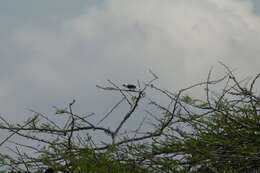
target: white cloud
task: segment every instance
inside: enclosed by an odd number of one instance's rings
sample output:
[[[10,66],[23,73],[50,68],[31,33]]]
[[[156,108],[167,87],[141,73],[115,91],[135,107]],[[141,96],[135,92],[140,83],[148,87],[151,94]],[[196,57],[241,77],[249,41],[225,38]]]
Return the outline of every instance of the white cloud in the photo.
[[[260,18],[254,13],[251,1],[234,0],[105,0],[97,6],[93,4],[86,7],[83,13],[77,17],[63,18],[60,24],[55,24],[51,18],[48,26],[43,25],[39,26],[39,22],[30,21],[30,25],[25,24],[15,29],[12,36],[3,34],[0,29],[0,54],[0,114],[14,121],[22,121],[29,113],[26,109],[31,108],[40,112],[51,113],[51,106],[63,106],[76,97],[77,102],[75,111],[87,113],[97,112],[96,120],[117,102],[115,95],[111,95],[96,89],[94,85],[105,83],[108,78],[119,84],[149,79],[148,69],[152,69],[160,78],[160,85],[175,91],[185,86],[199,81],[206,78],[207,73],[211,66],[218,66],[217,61],[222,61],[232,68],[238,68],[237,72],[243,76],[253,75],[259,72],[260,62]],[[221,71],[217,70],[217,76]],[[115,116],[121,116],[120,112]]]
[[[177,90],[185,85],[196,82],[206,78],[206,73],[212,65],[216,66],[219,59],[234,68],[238,67],[240,73],[250,75],[259,71],[260,63],[259,57],[260,51],[260,18],[253,13],[253,8],[249,1],[233,0],[204,0],[198,1],[180,0],[106,0],[103,4],[88,6],[82,14],[77,17],[66,19],[57,29],[57,25],[44,28],[43,26],[22,26],[16,30],[13,36],[13,49],[22,52],[23,60],[21,64],[17,64],[16,72],[12,72],[9,96],[15,98],[17,93],[22,92],[21,98],[17,98],[18,102],[32,91],[17,87],[17,82],[28,83],[36,90],[32,93],[37,95],[36,102],[42,97],[45,99],[44,103],[48,104],[48,92],[51,99],[60,96],[82,96],[95,101],[95,85],[109,78],[119,82],[130,82],[139,79],[143,80],[148,78],[146,73],[150,68],[161,77],[162,85],[173,88]],[[25,105],[31,105],[30,101]]]
[[[166,0],[162,1],[156,0],[134,0],[130,1],[122,0],[108,0],[102,7],[87,8],[86,12],[71,22],[70,24],[73,33],[87,42],[87,45],[93,43],[105,53],[101,55],[105,61],[105,59],[119,66],[129,66],[129,63],[134,66],[138,63],[142,63],[140,69],[150,67],[154,69],[167,79],[172,78],[181,81],[186,80],[195,82],[204,75],[211,65],[216,65],[219,60],[223,61],[231,66],[238,67],[245,73],[250,73],[256,71],[260,64],[258,57],[260,45],[260,23],[259,17],[254,14],[252,5],[249,2],[236,0],[205,0],[201,1],[175,0]],[[126,65],[121,60],[127,61]]]

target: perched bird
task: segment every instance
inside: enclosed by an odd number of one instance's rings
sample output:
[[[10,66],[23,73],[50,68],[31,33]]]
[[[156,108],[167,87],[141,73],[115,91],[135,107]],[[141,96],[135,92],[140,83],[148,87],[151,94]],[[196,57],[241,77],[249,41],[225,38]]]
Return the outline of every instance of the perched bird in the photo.
[[[47,168],[49,169],[46,169],[44,173],[54,173],[54,170],[51,168]]]
[[[131,90],[135,90],[136,88],[136,86],[132,84],[124,84],[121,86],[123,86]]]

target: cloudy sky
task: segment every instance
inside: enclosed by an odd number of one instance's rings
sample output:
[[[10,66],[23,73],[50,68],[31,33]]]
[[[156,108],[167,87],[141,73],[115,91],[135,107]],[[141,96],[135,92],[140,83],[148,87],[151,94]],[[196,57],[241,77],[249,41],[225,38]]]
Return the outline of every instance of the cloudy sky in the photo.
[[[108,78],[118,84],[129,82],[144,81],[150,79],[148,71],[150,69],[160,77],[160,85],[175,92],[182,87],[205,79],[209,69],[213,66],[216,72],[220,73],[218,61],[222,61],[233,69],[237,69],[237,74],[244,76],[252,76],[260,71],[260,0],[254,0],[127,0],[47,0],[41,1],[29,0],[25,1],[14,0],[0,2],[0,114],[12,120],[21,120],[31,114],[25,109],[32,109],[42,112],[48,112],[52,110],[52,106],[64,106],[74,98],[78,101],[75,109],[80,112],[103,112],[113,105],[113,95],[99,90],[94,86],[98,84],[105,85]]]

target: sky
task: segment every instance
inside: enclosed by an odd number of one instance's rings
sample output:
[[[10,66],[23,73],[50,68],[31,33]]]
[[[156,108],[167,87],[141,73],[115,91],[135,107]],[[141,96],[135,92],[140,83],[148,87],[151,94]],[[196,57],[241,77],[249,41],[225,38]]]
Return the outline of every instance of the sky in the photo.
[[[72,99],[76,99],[75,111],[82,113],[92,113],[103,114],[119,99],[114,94],[96,89],[96,85],[107,85],[107,78],[119,85],[126,83],[136,83],[137,80],[148,81],[151,77],[148,71],[150,69],[159,76],[158,85],[172,91],[177,91],[183,87],[206,79],[209,68],[214,67],[214,75],[218,76],[224,74],[223,69],[217,61],[222,61],[232,69],[236,69],[236,74],[241,78],[255,75],[260,72],[260,0],[200,0],[196,1],[186,0],[81,0],[74,1],[68,0],[48,0],[40,1],[30,0],[24,1],[16,0],[8,1],[0,0],[0,114],[6,118],[15,121],[23,120],[32,115],[28,109],[49,113],[53,111],[53,106],[66,106]]]

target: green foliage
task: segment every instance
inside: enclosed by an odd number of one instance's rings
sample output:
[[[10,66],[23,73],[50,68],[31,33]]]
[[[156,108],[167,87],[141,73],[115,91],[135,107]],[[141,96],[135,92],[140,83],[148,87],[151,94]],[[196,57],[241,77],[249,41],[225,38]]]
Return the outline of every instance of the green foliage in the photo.
[[[137,173],[141,171],[139,170],[134,167],[136,165],[131,166],[131,165],[125,163],[121,163],[114,158],[110,153],[96,153],[91,150],[85,150],[80,153],[80,158],[73,163],[74,166],[79,168],[81,172],[86,172],[93,173],[97,172],[102,173],[109,173],[107,172],[120,173],[122,172],[127,173]]]
[[[17,148],[18,159],[5,155],[0,155],[0,166],[17,172],[21,169],[21,165],[31,168],[37,172],[43,172],[39,168],[51,167],[56,171],[75,173],[156,173],[185,173],[192,172],[211,173],[222,172],[229,173],[260,172],[260,110],[259,108],[260,98],[251,91],[256,80],[255,78],[248,89],[243,88],[230,71],[231,78],[228,78],[222,93],[210,92],[209,84],[215,84],[218,82],[211,82],[201,83],[207,85],[205,100],[195,98],[183,93],[185,89],[181,90],[178,94],[173,94],[152,85],[151,88],[170,99],[170,104],[165,107],[154,101],[150,101],[149,105],[154,105],[160,114],[156,116],[148,111],[154,119],[154,121],[148,122],[153,126],[147,131],[139,133],[142,123],[139,128],[132,131],[125,130],[125,133],[118,133],[123,125],[133,113],[135,108],[143,104],[138,104],[140,100],[147,96],[140,93],[123,93],[122,95],[130,106],[124,117],[115,130],[112,130],[108,127],[96,125],[88,120],[85,115],[81,116],[73,113],[72,106],[76,100],[69,104],[69,109],[61,109],[55,108],[55,114],[65,114],[59,118],[67,117],[66,124],[61,127],[51,121],[42,121],[39,115],[35,116],[27,121],[25,125],[20,124],[19,126],[9,124],[4,121],[8,126],[1,125],[1,129],[6,129],[27,139],[34,140],[45,144],[43,146],[34,148],[30,146],[24,146],[30,148],[40,154],[35,158],[30,158],[22,154]],[[98,131],[111,138],[111,142],[101,144],[92,139],[92,134]],[[105,120],[121,103],[122,99],[109,113],[105,115]],[[124,92],[117,88],[107,87],[108,90]],[[146,84],[143,93],[146,88],[150,86]],[[233,84],[229,84],[232,78]],[[44,135],[41,139],[39,134]],[[49,138],[45,139],[48,134]],[[25,131],[29,133],[21,133]],[[99,87],[105,89],[105,87]]]

